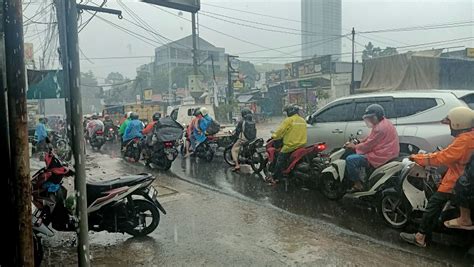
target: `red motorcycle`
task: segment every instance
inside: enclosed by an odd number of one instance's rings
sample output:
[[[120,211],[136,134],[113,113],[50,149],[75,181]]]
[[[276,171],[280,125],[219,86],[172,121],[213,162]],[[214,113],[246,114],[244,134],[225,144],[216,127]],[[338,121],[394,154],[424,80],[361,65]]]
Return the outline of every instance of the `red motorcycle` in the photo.
[[[298,149],[291,154],[288,163],[288,167],[283,172],[286,184],[290,178],[298,184],[303,185],[310,185],[315,188],[318,184],[318,176],[324,168],[327,155],[322,153],[326,148],[325,143],[316,143],[318,144],[311,145]],[[264,170],[265,175],[272,177],[275,166],[277,157],[282,147],[282,141],[278,140],[268,139],[266,146],[266,151],[263,156],[266,160],[266,167]]]

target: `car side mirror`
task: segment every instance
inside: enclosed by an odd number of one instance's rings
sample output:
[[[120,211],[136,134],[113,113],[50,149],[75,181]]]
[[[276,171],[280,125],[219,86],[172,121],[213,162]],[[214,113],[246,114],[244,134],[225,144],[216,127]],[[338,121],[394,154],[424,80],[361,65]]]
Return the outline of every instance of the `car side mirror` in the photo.
[[[312,124],[312,115],[308,115],[305,119],[306,119],[307,124]]]

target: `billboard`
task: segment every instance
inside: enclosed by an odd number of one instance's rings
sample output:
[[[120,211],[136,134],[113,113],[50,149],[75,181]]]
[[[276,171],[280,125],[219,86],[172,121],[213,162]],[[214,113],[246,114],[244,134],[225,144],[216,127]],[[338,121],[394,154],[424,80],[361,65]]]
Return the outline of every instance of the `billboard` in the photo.
[[[147,89],[143,91],[143,99],[146,100],[151,101],[152,99],[153,93],[152,89]]]
[[[293,71],[292,73],[295,78],[301,78],[315,75],[320,74],[325,74],[330,72],[331,64],[331,57],[330,55],[324,56],[305,60],[292,63]]]
[[[141,0],[141,1],[146,3],[158,5],[166,7],[184,11],[195,13],[200,10],[200,0]]]

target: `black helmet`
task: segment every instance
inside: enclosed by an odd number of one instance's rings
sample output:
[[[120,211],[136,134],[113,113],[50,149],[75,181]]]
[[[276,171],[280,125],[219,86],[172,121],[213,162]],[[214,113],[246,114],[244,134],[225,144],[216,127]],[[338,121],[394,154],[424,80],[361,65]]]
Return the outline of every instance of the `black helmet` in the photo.
[[[363,119],[371,117],[376,117],[379,121],[385,116],[384,109],[381,105],[377,104],[372,104],[367,107],[363,116]]]
[[[294,104],[290,104],[288,105],[284,108],[284,112],[286,112],[288,117],[290,117],[296,114],[298,114],[301,108],[298,105]]]
[[[97,120],[98,119],[98,115],[94,114],[93,114],[91,118],[93,120]]]
[[[139,115],[137,113],[133,112],[130,114],[130,119],[133,120],[139,119]]]
[[[252,111],[250,109],[246,108],[245,108],[241,110],[241,114],[242,118],[246,118],[247,115],[251,115],[252,113]]]
[[[195,110],[194,108],[194,112],[193,115],[195,116],[202,115],[202,112],[201,114],[200,108],[196,108]]]
[[[158,121],[161,117],[162,116],[161,113],[157,112],[153,114],[152,119],[154,121]]]

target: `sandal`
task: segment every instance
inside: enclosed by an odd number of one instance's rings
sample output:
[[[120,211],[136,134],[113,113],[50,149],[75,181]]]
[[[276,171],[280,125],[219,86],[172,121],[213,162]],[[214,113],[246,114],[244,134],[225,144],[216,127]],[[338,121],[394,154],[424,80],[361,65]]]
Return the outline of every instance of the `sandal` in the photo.
[[[449,220],[444,222],[445,227],[455,229],[470,230],[474,230],[474,225],[460,225],[458,219],[459,218],[454,218],[456,219]]]
[[[409,243],[423,248],[426,247],[426,242],[422,244],[417,241],[416,238],[416,234],[412,234],[401,232],[400,235],[401,239]]]

